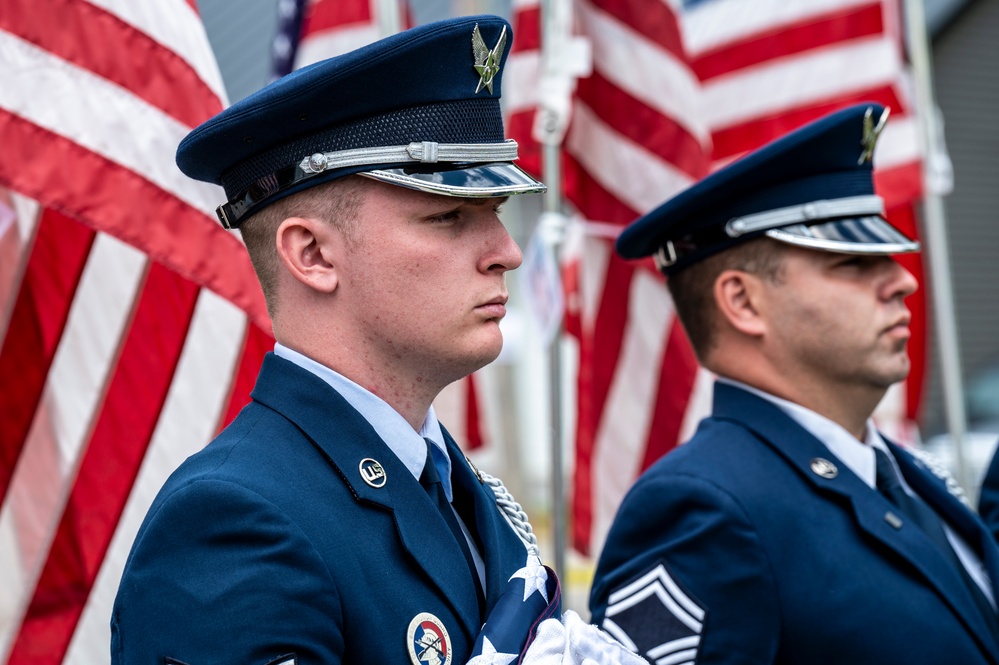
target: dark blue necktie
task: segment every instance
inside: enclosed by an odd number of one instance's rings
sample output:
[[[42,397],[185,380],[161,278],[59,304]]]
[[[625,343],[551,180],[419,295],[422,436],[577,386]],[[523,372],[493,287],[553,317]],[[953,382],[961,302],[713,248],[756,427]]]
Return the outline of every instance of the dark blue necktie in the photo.
[[[901,512],[909,517],[934,543],[951,565],[956,568],[964,581],[984,618],[995,635],[999,636],[999,618],[981,589],[972,578],[954,551],[947,537],[941,520],[933,509],[919,498],[908,494],[902,486],[894,467],[885,452],[878,448],[874,448],[876,463],[876,482],[878,490]]]
[[[442,484],[433,459],[433,452],[434,445],[430,439],[425,439],[427,447],[427,455],[424,468],[419,481],[437,507],[442,517],[447,524],[463,553],[476,590],[480,613],[484,610],[485,604],[484,595],[479,576],[467,541],[443,489]],[[470,523],[469,530],[474,527]]]

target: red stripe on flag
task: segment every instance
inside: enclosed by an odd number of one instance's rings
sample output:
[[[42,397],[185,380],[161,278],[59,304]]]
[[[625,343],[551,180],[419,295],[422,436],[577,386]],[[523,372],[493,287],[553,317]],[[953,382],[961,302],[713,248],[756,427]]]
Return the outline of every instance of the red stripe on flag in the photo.
[[[218,428],[219,432],[235,418],[243,407],[250,402],[250,394],[253,388],[265,355],[274,348],[274,340],[272,336],[253,323],[248,323],[239,362],[226,408]]]
[[[466,390],[464,402],[465,412],[465,427],[464,438],[468,452],[483,447],[486,443],[480,417],[475,375],[471,374],[464,379]]]
[[[173,52],[112,14],[91,3],[80,0],[4,0],[4,11],[0,13],[0,28],[10,32],[65,60],[119,85],[188,126],[196,126],[208,116],[220,112],[223,107],[216,95],[200,78],[190,65]],[[52,17],[58,17],[58,29],[54,29]],[[178,96],[177,89],[184,89],[184,94]]]
[[[673,119],[637,99],[615,85],[595,71],[590,77],[580,80],[577,89],[579,98],[607,124],[615,129],[619,134],[657,156],[663,161],[684,172],[692,179],[698,178],[707,172],[708,165],[707,158],[698,140]]]
[[[511,48],[511,54],[525,51],[539,51],[541,47],[541,12],[540,5],[517,12],[512,20],[513,36],[514,37]]]
[[[184,345],[200,288],[158,264],[152,264],[97,422],[32,599],[9,657],[9,665],[49,663],[55,665],[62,661],[114,533],[154,431]]]
[[[674,448],[680,443],[679,437],[698,371],[698,362],[688,339],[678,320],[674,321],[664,333],[668,338],[661,367],[658,389],[656,393],[653,414],[640,471],[644,471],[665,454]],[[662,298],[669,298],[664,284]]]
[[[315,33],[343,27],[349,24],[371,22],[373,18],[370,0],[365,0],[361,2],[345,0],[319,0],[309,6],[303,21],[302,37]]]
[[[777,26],[763,33],[731,43],[710,51],[705,51],[692,60],[691,66],[702,82],[718,76],[725,75],[753,65],[801,54],[809,51],[843,43],[850,40],[874,36],[882,33],[884,28],[881,4],[876,2],[870,5],[843,9],[818,18],[812,17],[797,24]]]
[[[625,24],[627,28],[644,37],[681,60],[686,61],[685,51],[676,18],[668,3],[661,0],[591,0],[591,4]]]
[[[90,229],[54,211],[46,210],[41,216],[36,236],[0,353],[0,463],[0,502],[5,497],[16,463],[26,439],[43,391],[49,369],[63,332],[75,292],[96,234]]]
[[[4,159],[0,161],[0,183],[80,219],[96,229],[108,233],[141,250],[186,278],[209,288],[247,312],[253,320],[266,329],[270,327],[261,291],[244,248],[240,242],[201,212],[132,171],[20,117],[0,110],[0,142],[4,147]],[[163,222],[152,224],[150,210]]]
[[[591,473],[595,444],[595,434],[600,414],[593,405],[593,348],[592,339],[583,324],[581,271],[585,269],[581,264],[586,258],[580,257],[563,266],[562,275],[567,305],[565,320],[566,332],[577,339],[579,363],[577,374],[577,402],[575,456],[575,466],[571,496],[572,508],[572,529],[571,540],[574,547],[582,553],[589,554],[590,538],[593,516],[593,479]]]
[[[911,314],[910,330],[911,336],[908,346],[908,353],[911,365],[909,377],[906,381],[906,416],[914,421],[918,419],[921,405],[926,368],[928,327],[927,310],[927,295],[924,291],[927,285],[923,265],[923,257],[917,253],[900,255],[895,258],[900,264],[916,277],[921,287],[920,291],[908,297],[905,302]],[[916,213],[911,202],[888,209],[887,218],[890,223],[911,238],[918,237]]]
[[[518,154],[517,165],[538,178],[542,177],[542,145],[532,139],[532,130],[535,119],[535,110],[513,114],[506,119],[507,136],[515,139],[518,143]]]
[[[592,460],[608,394],[622,348],[629,305],[628,293],[638,264],[625,261],[611,251],[592,333],[584,331],[579,343],[581,350],[579,386],[579,423],[577,427],[577,463],[575,475],[574,520],[574,536],[586,535],[573,543],[582,553],[589,553],[589,537],[592,527],[592,508],[590,501],[594,473],[598,471],[592,468]]]
[[[837,96],[794,108],[786,108],[767,116],[749,119],[729,127],[716,129],[713,133],[714,147],[712,157],[715,161],[728,159],[755,149],[811,121],[851,104],[871,101],[880,103],[897,111],[903,108],[893,87],[885,86],[865,90],[846,96]]]
[[[890,210],[899,206],[905,206],[922,196],[922,168],[920,162],[914,161],[900,166],[883,169],[875,168],[874,174],[875,190],[885,201],[886,208]],[[915,238],[919,235],[916,226],[912,225],[911,231],[905,231]],[[904,219],[909,219],[907,215],[899,215]]]
[[[640,215],[606,189],[569,153],[563,153],[564,173],[564,187],[567,198],[577,207],[586,219],[625,226],[636,219]]]

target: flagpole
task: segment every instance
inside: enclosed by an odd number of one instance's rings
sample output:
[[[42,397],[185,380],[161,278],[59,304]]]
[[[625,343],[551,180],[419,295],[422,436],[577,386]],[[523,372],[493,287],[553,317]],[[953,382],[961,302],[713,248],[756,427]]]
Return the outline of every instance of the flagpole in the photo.
[[[563,446],[564,428],[562,408],[562,337],[564,329],[564,313],[551,338],[549,353],[549,395],[551,415],[551,440],[552,542],[554,551],[553,568],[560,575],[565,575],[567,519]],[[539,108],[539,124],[543,133],[542,178],[548,187],[543,203],[544,223],[554,224],[549,236],[551,253],[556,266],[560,265],[561,243],[564,226],[561,222],[563,210],[561,160],[561,138],[558,118],[551,109],[542,104]],[[559,56],[549,45],[559,43],[559,30],[558,11],[566,11],[563,0],[542,0],[542,70],[551,72],[556,69],[551,60]]]
[[[534,138],[542,144],[542,177],[548,187],[539,231],[546,240],[555,264],[559,265],[566,222],[562,192],[561,147],[568,128],[572,100],[576,79],[590,75],[592,58],[589,41],[572,34],[572,0],[540,0],[542,22],[541,65],[538,87],[539,98],[538,111],[532,133]],[[552,480],[552,531],[555,554],[553,568],[561,575],[565,569],[567,520],[564,457],[563,453],[564,435],[562,376],[562,336],[564,325],[564,313],[560,311],[558,324],[550,342],[549,365],[552,438],[551,442]]]
[[[934,169],[946,157],[938,152],[941,142],[933,91],[931,55],[923,0],[904,0],[908,44],[912,63],[917,106],[925,152],[923,163],[924,209],[924,255],[928,257],[931,289],[936,325],[946,417],[955,452],[956,479],[963,488],[971,490],[964,451],[966,428],[966,418],[956,318],[953,307],[953,293],[946,228],[946,218],[943,199],[934,182]]]
[[[402,28],[402,18],[399,0],[376,0],[376,6],[378,13],[378,26],[380,39],[400,32]]]

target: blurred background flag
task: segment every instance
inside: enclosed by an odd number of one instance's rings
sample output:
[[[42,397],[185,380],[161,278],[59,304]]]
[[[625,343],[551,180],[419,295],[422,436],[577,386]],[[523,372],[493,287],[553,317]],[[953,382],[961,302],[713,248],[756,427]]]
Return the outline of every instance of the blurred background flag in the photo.
[[[301,31],[298,37],[300,41],[294,62],[296,68],[351,51],[411,25],[407,0],[281,0],[279,7],[296,4],[301,12],[303,4],[305,13],[300,23]]]
[[[823,114],[861,100],[875,100],[892,107],[893,117],[878,146],[876,181],[894,223],[908,233],[916,233],[912,204],[920,197],[919,130],[908,98],[898,2],[887,0],[694,0],[684,3],[653,0],[575,0],[576,29],[592,41],[594,74],[579,81],[562,157],[565,196],[586,220],[565,246],[563,271],[567,292],[567,329],[578,347],[576,450],[572,504],[572,545],[582,553],[597,555],[619,502],[638,474],[684,439],[710,407],[710,377],[697,364],[661,281],[651,263],[621,262],[612,251],[613,239],[623,226],[714,169]],[[540,154],[532,135],[541,44],[540,7],[535,0],[514,1],[515,38],[507,86],[514,95],[508,107],[510,134],[520,142],[526,168],[541,173]],[[892,435],[912,442],[922,386],[925,346],[924,309],[921,290],[909,304],[914,313],[913,371],[905,387],[891,392],[879,411],[879,424]],[[923,278],[918,257],[906,261],[906,267]]]
[[[108,655],[110,609],[125,558],[143,514],[168,473],[210,438],[245,402],[264,351],[272,345],[269,321],[249,261],[237,237],[222,230],[213,213],[222,191],[187,179],[174,166],[175,145],[193,127],[223,108],[226,97],[193,0],[136,3],[125,0],[4,0],[0,20],[0,172],[0,249],[3,253],[0,292],[0,656],[7,663],[105,662]]]

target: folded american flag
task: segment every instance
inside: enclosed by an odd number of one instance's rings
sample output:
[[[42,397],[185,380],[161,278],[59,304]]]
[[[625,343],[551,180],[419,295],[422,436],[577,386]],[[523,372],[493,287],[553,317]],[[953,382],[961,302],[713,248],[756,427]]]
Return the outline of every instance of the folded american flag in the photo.
[[[526,565],[511,576],[506,588],[488,617],[473,647],[472,656],[476,665],[503,665],[522,662],[525,654],[537,635],[538,626],[546,619],[561,617],[561,593],[559,581],[554,571],[543,565],[538,557],[532,554],[528,556]]]

